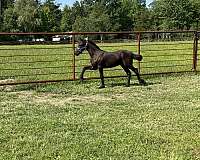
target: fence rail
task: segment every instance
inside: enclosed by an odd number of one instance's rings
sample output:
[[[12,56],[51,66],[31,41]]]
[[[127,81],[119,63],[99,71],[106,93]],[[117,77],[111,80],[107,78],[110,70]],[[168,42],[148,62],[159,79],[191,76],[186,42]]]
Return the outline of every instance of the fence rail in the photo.
[[[34,83],[59,82],[60,81],[70,81],[78,79],[80,73],[81,67],[89,63],[89,56],[85,53],[76,58],[75,53],[75,43],[76,38],[83,35],[88,37],[93,40],[95,40],[102,49],[108,51],[112,51],[120,49],[125,49],[137,52],[139,54],[143,55],[144,58],[142,62],[134,62],[134,65],[139,68],[140,73],[143,75],[180,72],[197,72],[198,70],[199,63],[198,59],[199,39],[200,32],[196,31],[151,31],[147,32],[71,32],[49,33],[0,33],[0,86],[5,85],[10,85]],[[21,45],[6,45],[8,41],[5,40],[13,37],[14,35],[15,41],[17,36],[23,37],[30,36],[28,37],[41,36],[47,37],[48,43],[43,42],[39,46],[38,43],[24,41]],[[50,45],[49,38],[56,35],[67,35],[71,37],[70,41],[63,44],[56,42],[56,45]],[[126,76],[123,72],[121,68],[117,67],[112,69],[105,69],[105,77],[122,77]],[[98,72],[88,71],[85,76],[89,79],[94,78],[98,78]],[[95,36],[100,36],[101,40],[96,40],[100,37],[93,37]],[[102,39],[103,36],[106,39]],[[112,42],[114,43],[107,43]]]

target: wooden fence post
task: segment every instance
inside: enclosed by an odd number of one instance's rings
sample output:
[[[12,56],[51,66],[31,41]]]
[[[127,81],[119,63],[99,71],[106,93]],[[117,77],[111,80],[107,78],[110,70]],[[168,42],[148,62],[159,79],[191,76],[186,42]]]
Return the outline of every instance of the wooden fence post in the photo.
[[[72,43],[73,53],[72,66],[72,79],[75,80],[76,80],[76,66],[75,53],[75,35],[72,35]]]
[[[196,74],[197,72],[197,64],[198,54],[197,56],[198,50],[198,32],[195,31],[194,33],[194,37],[193,50],[193,70]]]

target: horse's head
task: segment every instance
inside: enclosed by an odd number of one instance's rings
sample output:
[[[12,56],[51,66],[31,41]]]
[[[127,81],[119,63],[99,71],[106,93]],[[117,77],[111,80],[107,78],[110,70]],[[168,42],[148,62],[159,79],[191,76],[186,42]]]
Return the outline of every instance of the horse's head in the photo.
[[[83,51],[87,49],[88,43],[88,41],[86,40],[79,40],[77,46],[75,53],[76,57],[77,56],[83,52]]]

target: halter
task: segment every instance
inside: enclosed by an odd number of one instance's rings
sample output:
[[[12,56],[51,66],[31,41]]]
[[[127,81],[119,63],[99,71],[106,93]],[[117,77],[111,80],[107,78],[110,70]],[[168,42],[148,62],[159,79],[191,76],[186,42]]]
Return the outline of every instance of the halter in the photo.
[[[83,51],[87,49],[88,45],[88,41],[87,39],[85,46],[81,47],[78,47],[77,50],[82,53]]]

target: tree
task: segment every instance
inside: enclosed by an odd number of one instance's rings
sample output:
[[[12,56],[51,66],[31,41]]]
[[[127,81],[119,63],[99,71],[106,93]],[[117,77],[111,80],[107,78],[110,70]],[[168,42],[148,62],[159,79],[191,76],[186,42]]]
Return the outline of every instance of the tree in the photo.
[[[101,4],[95,4],[91,9],[91,11],[87,17],[83,17],[79,16],[77,17],[75,23],[73,25],[73,30],[76,31],[98,31],[96,32],[103,31],[109,31],[111,29],[111,25],[109,15],[105,13],[105,9],[103,5]]]
[[[0,15],[2,15],[2,7],[3,9],[2,4],[2,0],[0,0]]]
[[[94,29],[92,30],[101,32],[104,31],[109,31],[111,29],[111,25],[109,16],[105,11],[105,9],[103,5],[99,4],[99,5],[98,4],[94,5],[94,6],[90,14],[89,15],[88,19],[90,23],[91,27],[93,24],[94,28]]]
[[[11,6],[13,5],[14,1],[15,0],[0,0],[0,31],[4,30],[3,29],[3,19],[4,15],[3,15],[5,10]]]
[[[72,9],[72,14],[71,12],[72,17],[71,15],[72,23],[75,23],[76,18],[80,16],[81,17],[87,17],[89,13],[89,6],[85,5],[85,2],[83,1],[79,1],[81,2],[77,1],[73,4]]]
[[[198,0],[191,0],[193,11],[193,15],[192,20],[193,18],[193,28],[197,30],[199,30],[200,28],[200,1]]]
[[[5,9],[6,9],[15,2],[13,1],[15,0],[0,0],[0,15],[2,15]]]
[[[127,0],[123,0],[122,3],[123,9],[126,14],[130,18],[126,18],[129,25],[133,27],[131,28],[127,28],[130,30],[145,30],[149,29],[149,12],[146,7],[146,1],[144,0],[131,0],[133,1]]]
[[[106,12],[109,16],[110,17],[110,21],[112,25],[111,31],[114,31],[127,30],[122,28],[126,28],[122,26],[124,25],[121,25],[122,20],[123,22],[127,21],[125,20],[126,18],[122,16],[126,16],[127,15],[122,12],[125,11],[121,9],[121,1],[117,0],[103,0],[103,2],[102,2],[105,7],[106,5]]]
[[[138,0],[138,3],[143,6],[145,7],[146,5],[146,0]]]
[[[19,31],[26,32],[31,32],[36,31],[38,26],[39,26],[41,22],[38,16],[38,5],[35,0],[16,0],[15,4],[14,5],[14,11],[12,11],[16,14],[17,18],[17,25],[19,29]]]
[[[2,30],[5,31],[10,32],[14,32],[19,31],[17,25],[17,17],[14,11],[14,10],[13,6],[11,6],[5,10],[4,13],[3,25]]]
[[[155,16],[161,19],[161,24],[160,28],[163,29],[182,29],[180,30],[187,28],[185,29],[190,29],[193,19],[192,17],[193,13],[192,5],[190,0],[157,0],[154,6],[153,7],[155,14]]]
[[[72,17],[72,13],[71,15],[72,9],[68,6],[66,5],[63,10],[62,12],[61,27],[61,31],[72,31],[72,26],[73,22]]]
[[[72,31],[72,27],[73,25],[76,21],[81,21],[80,17],[87,17],[89,13],[90,7],[91,6],[86,5],[85,1],[76,1],[73,5],[72,7],[66,6],[65,6],[63,11],[62,11],[61,28],[62,31]],[[76,22],[78,23],[80,22]],[[89,11],[86,11],[87,10]],[[76,28],[77,30],[77,27]]]
[[[9,31],[32,32],[43,31],[47,32],[68,31],[119,31],[142,30],[159,30],[166,29],[164,30],[187,29],[200,29],[200,0],[155,0],[148,9],[146,6],[146,0],[77,0],[72,7],[66,6],[61,10],[59,4],[56,4],[55,0],[0,0],[0,31]]]
[[[40,31],[41,29],[41,31],[52,32],[60,31],[60,25],[62,16],[61,15],[61,10],[59,8],[60,6],[56,4],[55,5],[55,0],[46,0],[40,7],[40,16],[42,23]]]

